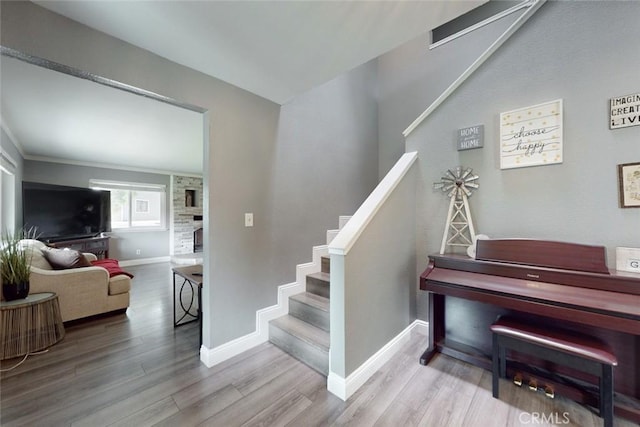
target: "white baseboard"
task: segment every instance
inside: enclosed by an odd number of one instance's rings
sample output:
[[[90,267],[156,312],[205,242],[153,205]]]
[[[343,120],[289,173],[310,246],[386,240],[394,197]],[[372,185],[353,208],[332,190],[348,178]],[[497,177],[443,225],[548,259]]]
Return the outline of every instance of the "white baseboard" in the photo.
[[[422,334],[423,335],[428,336],[429,332],[429,323],[426,321],[420,320],[418,319],[413,322],[411,326],[412,326],[411,332],[417,332]]]
[[[137,265],[150,264],[164,262],[168,262],[172,259],[168,256],[163,256],[165,257],[160,257],[148,258],[128,260],[119,261],[119,266],[132,266]]]
[[[296,267],[296,282],[291,283],[279,286],[277,296],[277,304],[272,306],[261,309],[256,312],[256,331],[211,349],[208,348],[203,345],[200,350],[200,360],[208,367],[212,367],[226,360],[265,342],[269,340],[269,321],[285,315],[289,312],[289,297],[302,292],[306,291],[306,275],[320,271],[321,265],[321,257],[329,251],[325,244],[324,246],[317,246],[313,248],[313,261],[309,263],[301,264]]]
[[[290,284],[282,285],[278,287],[278,304],[256,311],[256,331],[211,349],[201,346],[200,359],[207,367],[212,367],[226,360],[252,348],[269,340],[269,333],[268,329],[269,321],[282,316],[288,313],[288,300],[289,296],[299,293],[299,284],[294,282]]]
[[[327,381],[327,387],[328,391],[345,401],[354,393],[402,347],[406,343],[409,341],[411,332],[415,330],[426,335],[428,332],[428,322],[420,320],[416,320],[373,355],[350,375],[346,378],[332,372],[330,372]]]

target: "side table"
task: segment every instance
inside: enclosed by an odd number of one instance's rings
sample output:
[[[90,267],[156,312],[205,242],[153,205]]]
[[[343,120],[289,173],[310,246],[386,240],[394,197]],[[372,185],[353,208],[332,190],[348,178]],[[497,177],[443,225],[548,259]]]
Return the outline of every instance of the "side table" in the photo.
[[[61,340],[65,334],[59,307],[58,298],[55,293],[46,292],[30,294],[24,299],[9,301],[0,301],[0,360],[12,358],[24,355],[28,353],[39,351],[49,347]]]
[[[202,276],[203,266],[200,264],[183,267],[176,267],[172,268],[173,274],[173,295],[174,299],[173,303],[174,313],[174,327],[180,326],[195,321],[199,321],[200,345],[202,345],[202,286],[203,280]],[[177,320],[176,306],[177,276],[183,279],[177,298],[183,313],[181,317]],[[189,285],[189,301],[188,306],[184,306],[183,295],[187,285]],[[192,311],[194,303],[194,298],[197,294],[197,307],[194,314]]]

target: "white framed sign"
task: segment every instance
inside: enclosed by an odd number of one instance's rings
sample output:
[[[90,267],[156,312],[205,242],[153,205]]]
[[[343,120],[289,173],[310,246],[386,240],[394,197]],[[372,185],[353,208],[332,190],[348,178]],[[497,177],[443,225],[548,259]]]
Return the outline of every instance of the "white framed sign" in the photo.
[[[616,247],[616,270],[625,271],[636,273],[640,273],[640,248]]]
[[[500,114],[500,168],[505,169],[562,163],[563,157],[562,98],[554,101],[505,112]]]
[[[640,125],[640,93],[639,93],[616,97],[610,99],[610,120],[609,125],[610,129],[616,129]]]

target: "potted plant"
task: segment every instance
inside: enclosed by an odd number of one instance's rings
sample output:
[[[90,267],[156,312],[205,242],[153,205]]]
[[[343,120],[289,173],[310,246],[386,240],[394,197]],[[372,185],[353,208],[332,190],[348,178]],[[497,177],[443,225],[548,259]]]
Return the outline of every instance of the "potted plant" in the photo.
[[[24,248],[21,244],[22,239],[33,237],[33,232],[31,230],[14,233],[3,232],[0,238],[0,265],[2,284],[2,291],[4,298],[8,301],[26,298],[29,292],[29,282],[31,259],[31,251]]]

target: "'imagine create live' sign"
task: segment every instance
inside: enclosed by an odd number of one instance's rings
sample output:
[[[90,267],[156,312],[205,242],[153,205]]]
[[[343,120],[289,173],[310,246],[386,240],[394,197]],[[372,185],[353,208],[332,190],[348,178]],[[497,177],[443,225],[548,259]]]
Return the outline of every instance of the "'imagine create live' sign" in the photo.
[[[610,101],[610,129],[615,129],[640,125],[640,93],[612,98]]]

